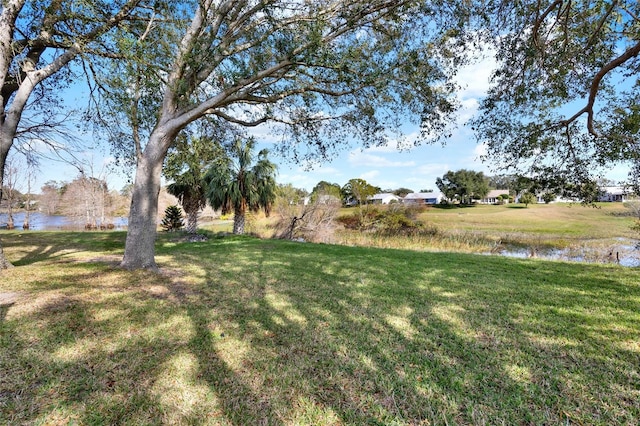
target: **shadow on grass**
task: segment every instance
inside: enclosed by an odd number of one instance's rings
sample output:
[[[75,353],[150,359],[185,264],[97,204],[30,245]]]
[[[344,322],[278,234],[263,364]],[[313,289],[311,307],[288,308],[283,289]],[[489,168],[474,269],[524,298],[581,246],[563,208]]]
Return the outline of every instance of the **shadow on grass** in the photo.
[[[637,327],[640,288],[620,283],[621,271],[586,266],[474,256],[353,248],[226,237],[199,243],[159,246],[158,253],[170,274],[158,275],[79,263],[66,265],[53,292],[47,279],[28,284],[32,297],[26,306],[15,305],[0,326],[0,368],[8,374],[0,384],[0,420],[10,423],[52,423],[59,421],[99,424],[325,424],[566,423],[632,423],[640,414],[633,378],[640,358],[632,344],[640,338]]]
[[[25,266],[44,261],[58,259],[67,254],[74,253],[89,252],[93,253],[102,252],[122,252],[126,233],[121,231],[89,232],[85,231],[75,232],[43,231],[11,231],[0,233],[2,243],[7,252],[13,248],[24,248],[18,251],[18,259],[15,254],[9,259],[14,266]]]

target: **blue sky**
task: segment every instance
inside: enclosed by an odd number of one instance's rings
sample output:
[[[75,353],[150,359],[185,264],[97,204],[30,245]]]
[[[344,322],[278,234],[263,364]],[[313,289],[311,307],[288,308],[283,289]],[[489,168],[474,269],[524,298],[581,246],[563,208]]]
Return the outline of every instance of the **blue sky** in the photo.
[[[477,143],[470,129],[464,126],[465,122],[476,113],[479,102],[486,92],[493,64],[489,59],[460,70],[457,79],[462,88],[457,95],[461,104],[457,127],[446,144],[423,145],[407,151],[399,152],[394,142],[388,146],[362,149],[357,145],[349,147],[331,161],[308,170],[302,165],[295,165],[272,156],[272,160],[279,164],[277,182],[310,190],[322,180],[343,185],[351,178],[361,178],[373,185],[383,189],[404,187],[417,191],[424,189],[438,190],[434,181],[450,170],[469,169],[483,172],[487,174],[497,174],[488,164],[483,164],[480,160],[480,156],[485,153],[483,146]],[[92,167],[94,175],[105,178],[111,189],[121,189],[128,181],[132,181],[133,170],[128,173],[108,173],[105,166],[114,160],[109,154],[107,145],[86,151],[78,155],[81,160]],[[66,164],[43,159],[40,170],[34,189],[39,187],[48,180],[71,181],[78,175],[78,169]],[[606,177],[617,181],[626,179],[627,167],[621,166],[607,171]],[[255,129],[254,134],[263,146],[269,147],[273,143],[264,129]],[[406,129],[407,137],[411,139],[413,129]],[[83,98],[75,92],[75,101]]]

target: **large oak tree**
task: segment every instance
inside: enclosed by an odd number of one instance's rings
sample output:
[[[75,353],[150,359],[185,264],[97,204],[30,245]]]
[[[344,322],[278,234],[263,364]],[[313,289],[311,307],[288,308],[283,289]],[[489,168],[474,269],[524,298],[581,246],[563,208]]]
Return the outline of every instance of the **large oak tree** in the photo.
[[[437,178],[436,183],[439,190],[451,201],[456,200],[463,204],[472,204],[474,199],[476,200],[485,197],[489,191],[488,179],[484,176],[483,172],[478,172],[470,170],[462,169],[455,171],[449,171],[441,178]]]
[[[129,139],[136,162],[136,172],[123,265],[127,268],[156,268],[154,253],[158,196],[164,158],[180,132],[202,117],[244,127],[273,124],[272,130],[281,136],[280,149],[298,160],[318,156],[325,158],[333,154],[339,145],[357,139],[367,144],[385,143],[391,129],[396,132],[406,121],[421,125],[421,141],[442,135],[455,109],[451,79],[456,67],[459,45],[448,42],[444,29],[451,26],[441,2],[373,0],[296,1],[276,0],[201,0],[174,2],[170,8],[157,8],[157,20],[151,25],[128,28],[129,34],[119,39],[120,46],[130,52],[130,61],[117,64],[117,78],[111,80],[119,90],[111,92],[111,112],[118,110],[120,124],[126,122],[129,129],[121,128],[113,140],[119,148],[128,149],[121,143]]]
[[[596,178],[599,172],[610,170],[615,164],[626,163],[640,168],[640,2],[633,0],[529,0],[523,1],[490,0],[474,3],[480,7],[476,12],[482,32],[490,36],[486,39],[495,49],[498,67],[493,76],[491,89],[481,106],[481,114],[474,124],[480,140],[488,145],[488,156],[514,171],[544,178],[548,181],[578,183]]]

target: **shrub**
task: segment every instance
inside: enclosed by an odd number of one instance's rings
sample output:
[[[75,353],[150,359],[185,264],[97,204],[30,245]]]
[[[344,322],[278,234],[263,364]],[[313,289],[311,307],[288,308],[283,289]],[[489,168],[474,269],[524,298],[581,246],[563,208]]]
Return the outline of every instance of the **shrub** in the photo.
[[[419,213],[425,211],[427,207],[421,206],[414,206],[390,205],[388,209],[384,210],[376,208],[369,208],[361,210],[360,212],[338,218],[338,222],[348,229],[374,232],[380,235],[388,236],[399,235],[415,235],[427,233],[430,235],[437,231],[433,227],[427,228],[425,224],[417,220]]]
[[[542,195],[542,199],[546,205],[556,200],[556,194],[552,192],[547,192]]]

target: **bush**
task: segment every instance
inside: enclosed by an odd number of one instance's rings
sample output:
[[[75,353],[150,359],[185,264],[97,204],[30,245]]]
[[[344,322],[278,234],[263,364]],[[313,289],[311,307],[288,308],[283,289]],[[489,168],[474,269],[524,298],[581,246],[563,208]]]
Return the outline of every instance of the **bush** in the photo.
[[[542,199],[546,205],[556,200],[556,194],[552,192],[547,192],[542,195]]]
[[[520,197],[520,202],[521,204],[525,204],[525,206],[527,206],[536,202],[536,198],[535,195],[529,192],[524,192]]]
[[[415,235],[427,233],[432,235],[436,232],[435,228],[427,228],[424,223],[417,220],[418,214],[426,210],[425,206],[408,206],[394,205],[385,210],[374,208],[363,209],[358,213],[338,218],[338,222],[348,229],[374,232],[378,234],[387,236],[396,235]]]

